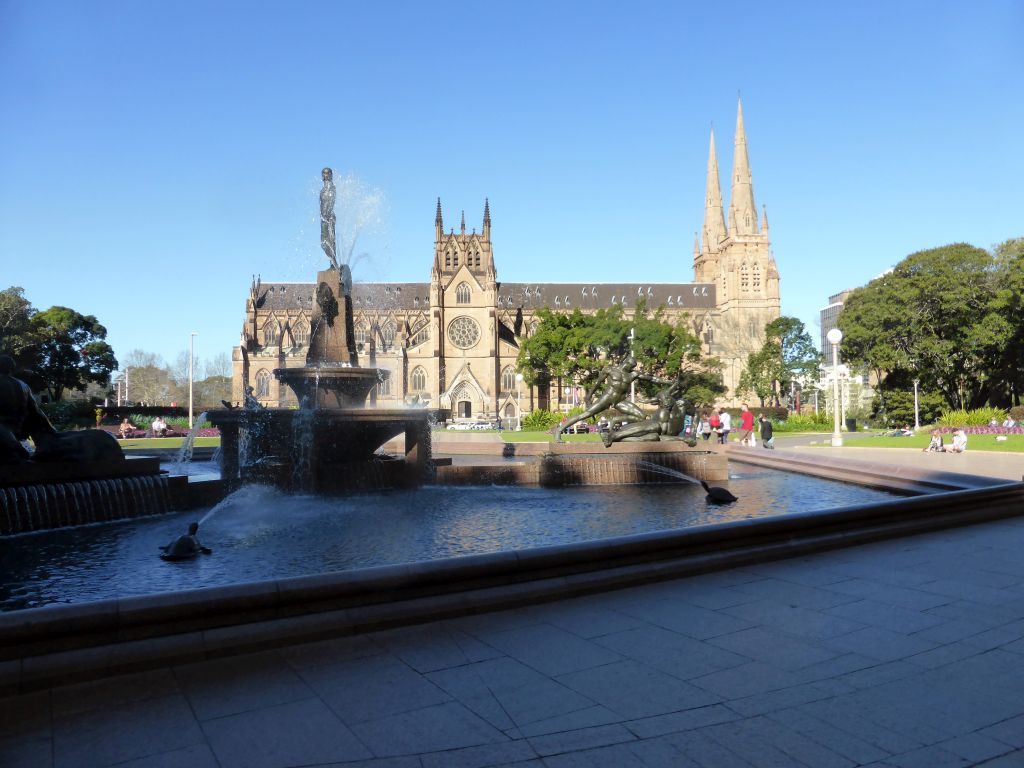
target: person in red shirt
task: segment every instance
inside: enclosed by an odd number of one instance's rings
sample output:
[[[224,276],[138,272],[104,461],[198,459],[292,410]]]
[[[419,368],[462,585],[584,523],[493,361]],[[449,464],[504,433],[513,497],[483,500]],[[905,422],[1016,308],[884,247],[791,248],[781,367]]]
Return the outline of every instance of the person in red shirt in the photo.
[[[755,439],[753,435],[754,429],[754,417],[747,404],[743,403],[740,416],[741,428],[741,445],[748,446],[755,446]]]

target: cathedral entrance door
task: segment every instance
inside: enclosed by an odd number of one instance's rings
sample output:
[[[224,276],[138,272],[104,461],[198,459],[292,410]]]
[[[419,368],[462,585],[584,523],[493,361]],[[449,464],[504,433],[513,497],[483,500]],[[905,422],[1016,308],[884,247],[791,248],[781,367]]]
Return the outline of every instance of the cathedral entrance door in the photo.
[[[471,402],[467,400],[458,401],[457,408],[457,413],[459,418],[470,418],[472,415],[472,411]]]

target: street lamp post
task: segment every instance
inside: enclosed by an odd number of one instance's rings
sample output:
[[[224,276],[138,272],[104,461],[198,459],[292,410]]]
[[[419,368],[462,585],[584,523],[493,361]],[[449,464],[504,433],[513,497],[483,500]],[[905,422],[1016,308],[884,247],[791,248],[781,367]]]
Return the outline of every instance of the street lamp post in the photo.
[[[914,391],[914,402],[915,424],[915,430],[920,430],[919,413],[919,391],[918,393],[919,379],[913,379]]]
[[[631,327],[629,336],[630,348],[630,356],[633,356],[634,349],[633,351],[635,336],[635,328]],[[636,397],[635,396],[635,379],[632,379],[630,387],[630,401],[635,404]]]
[[[521,414],[520,391],[520,387],[524,377],[522,373],[517,373],[515,377],[516,383],[516,393],[517,415],[517,424],[516,431],[521,431]]]
[[[839,344],[843,337],[842,332],[837,328],[832,328],[827,334],[827,339],[832,345],[833,369],[833,388],[834,404],[833,408],[834,414],[834,431],[831,440],[831,447],[840,447],[844,444],[840,430],[839,387],[838,352]]]
[[[194,338],[198,335],[195,331],[190,333],[188,374],[189,382],[189,406],[188,419],[189,429],[191,430],[193,426],[193,386],[194,372],[193,368],[194,354]]]

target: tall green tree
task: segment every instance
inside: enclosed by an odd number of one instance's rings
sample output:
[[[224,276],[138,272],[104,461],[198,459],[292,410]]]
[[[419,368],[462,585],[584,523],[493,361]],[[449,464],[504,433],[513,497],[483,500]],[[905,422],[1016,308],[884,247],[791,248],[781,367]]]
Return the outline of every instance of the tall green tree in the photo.
[[[765,325],[765,342],[762,349],[749,355],[746,368],[741,375],[738,387],[740,392],[752,392],[759,398],[763,408],[769,398],[778,406],[784,393],[790,389],[792,382],[799,382],[812,377],[816,373],[821,362],[821,357],[803,323],[795,317],[782,316]]]
[[[624,358],[631,350],[644,372],[660,377],[685,376],[683,396],[692,402],[702,404],[710,402],[723,390],[717,361],[702,358],[699,339],[689,330],[685,318],[674,324],[667,322],[661,308],[652,312],[641,301],[632,317],[627,317],[621,306],[601,309],[590,315],[577,310],[571,313],[558,313],[545,309],[538,311],[539,325],[528,337],[521,339],[517,367],[529,384],[541,384],[555,378],[561,378],[590,387],[604,367]],[[652,389],[641,385],[642,390]]]
[[[1006,407],[1020,405],[1021,396],[1024,391],[1024,237],[1006,241],[995,247],[995,286],[991,306],[994,316],[989,322],[997,346],[990,398],[992,404]]]
[[[836,324],[843,331],[842,354],[847,361],[864,364],[874,372],[884,393],[887,376],[900,371],[920,380],[925,389],[940,390],[951,404],[970,409],[985,404],[991,383],[989,379],[1000,347],[1005,343],[1007,330],[993,304],[996,274],[992,255],[981,249],[963,243],[912,253],[885,275],[854,291],[847,299]]]
[[[103,384],[109,381],[110,375],[117,365],[113,350],[105,340],[107,331],[93,315],[83,315],[71,308],[56,306],[32,316],[29,328],[32,344],[25,350],[31,352],[31,367],[39,374],[52,400],[59,401],[67,389],[84,390],[89,382]]]
[[[12,286],[0,292],[0,352],[11,355],[21,362],[21,357],[25,348],[31,344],[30,329],[30,321],[35,312],[31,304],[24,296],[24,291],[21,287]]]

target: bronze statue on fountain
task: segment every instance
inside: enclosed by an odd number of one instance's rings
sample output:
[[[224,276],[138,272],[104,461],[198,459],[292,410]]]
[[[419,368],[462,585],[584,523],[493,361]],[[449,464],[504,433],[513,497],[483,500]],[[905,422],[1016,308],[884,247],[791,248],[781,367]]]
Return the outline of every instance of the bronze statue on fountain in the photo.
[[[421,482],[429,464],[429,415],[421,410],[364,408],[371,390],[387,377],[388,371],[360,366],[354,339],[351,272],[348,263],[338,262],[335,207],[336,192],[331,168],[323,168],[320,197],[321,245],[330,267],[317,273],[310,336],[305,366],[273,369],[273,376],[293,390],[300,410],[247,408],[210,412],[209,419],[222,431],[222,475],[230,486],[248,479],[269,482],[289,490],[325,492]],[[370,478],[380,474],[379,459],[373,455],[382,444],[404,432],[406,437],[405,462],[399,480]],[[393,469],[383,473],[397,476]]]

